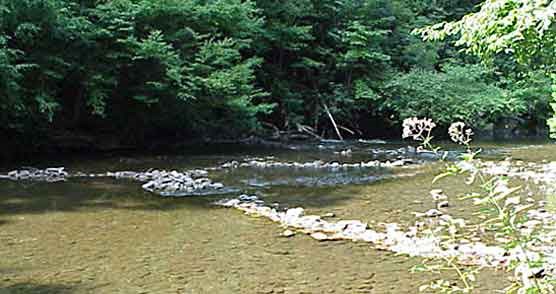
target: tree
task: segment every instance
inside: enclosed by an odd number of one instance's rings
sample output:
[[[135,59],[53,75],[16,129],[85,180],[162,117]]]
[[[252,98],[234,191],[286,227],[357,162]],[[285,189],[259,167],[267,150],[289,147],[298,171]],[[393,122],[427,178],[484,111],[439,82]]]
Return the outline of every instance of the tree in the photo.
[[[403,84],[416,79],[421,69],[450,89],[457,89],[458,79],[441,80],[454,75],[445,69],[448,64],[465,66],[476,62],[464,54],[456,51],[454,45],[446,41],[426,42],[411,33],[414,28],[457,19],[470,12],[478,0],[210,0],[121,0],[105,1],[83,0],[22,0],[0,2],[0,131],[45,142],[44,138],[58,135],[117,136],[129,144],[139,144],[157,136],[227,136],[250,135],[261,130],[263,125],[272,125],[282,130],[293,130],[310,126],[324,136],[335,136],[334,123],[342,133],[357,130],[376,134],[371,119],[387,129],[405,110],[387,106],[398,89],[391,87],[393,80]],[[535,55],[535,59],[549,60],[555,54],[549,54],[553,44],[548,40],[544,53]],[[415,103],[425,105],[430,97],[420,94],[413,98],[403,94],[404,99],[424,99]],[[496,79],[489,79],[487,88],[498,87]],[[450,33],[457,31],[447,23],[431,33],[450,27]],[[531,91],[515,92],[519,100]],[[452,97],[449,103],[460,101],[466,97]],[[543,38],[552,34],[552,30],[543,30]],[[514,65],[508,62],[507,71]],[[521,115],[514,111],[507,115]]]
[[[491,61],[495,57],[501,54],[508,54],[512,56],[520,63],[534,69],[540,69],[553,79],[553,91],[552,96],[556,102],[556,1],[542,0],[487,0],[480,7],[479,11],[464,16],[461,20],[452,22],[442,22],[431,26],[415,30],[426,40],[441,40],[449,36],[457,36],[456,45],[465,46],[467,51],[478,56],[485,61]],[[556,138],[556,103],[551,103],[554,113],[554,117],[548,120],[548,124],[551,130],[551,137]]]
[[[441,40],[449,36],[457,36],[456,45],[465,46],[467,51],[487,60],[501,53],[512,54],[519,62],[542,67],[553,67],[556,60],[555,50],[556,46],[556,27],[554,22],[556,15],[556,1],[542,0],[487,0],[480,5],[479,11],[465,15],[461,20],[450,22],[441,22],[431,26],[415,30],[419,34],[426,40]]]
[[[184,128],[201,133],[213,125],[227,126],[232,123],[236,132],[251,131],[257,127],[256,118],[258,113],[270,111],[272,105],[259,102],[264,93],[255,83],[255,69],[261,64],[261,59],[248,53],[255,35],[260,31],[263,22],[254,2],[237,0],[204,1],[168,0],[157,1],[151,0],[79,1],[73,0],[23,0],[2,2],[0,7],[0,78],[0,108],[5,110],[0,117],[0,129],[21,132],[67,130],[74,131],[91,130],[95,132],[108,129],[132,140],[141,140],[145,133]]]
[[[522,105],[506,97],[506,92],[489,81],[488,73],[481,65],[473,65],[461,66],[447,65],[439,72],[428,70],[416,69],[406,74],[399,75],[390,81],[385,88],[386,95],[385,108],[392,109],[398,121],[412,117],[427,117],[444,126],[448,126],[455,121],[461,121],[478,129],[489,123],[494,122],[498,118],[510,114],[519,113],[520,109],[514,109],[513,107]]]

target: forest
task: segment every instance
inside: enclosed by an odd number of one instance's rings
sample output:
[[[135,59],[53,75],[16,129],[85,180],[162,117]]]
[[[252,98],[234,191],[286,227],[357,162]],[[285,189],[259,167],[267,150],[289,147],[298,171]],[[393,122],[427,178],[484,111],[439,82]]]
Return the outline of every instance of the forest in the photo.
[[[5,150],[31,151],[54,146],[81,147],[102,144],[109,146],[145,146],[157,140],[182,141],[204,138],[236,138],[254,135],[271,136],[279,132],[302,132],[310,136],[326,138],[349,137],[398,137],[401,120],[415,116],[432,118],[445,129],[453,121],[463,121],[488,135],[501,124],[511,121],[514,125],[509,135],[546,136],[546,119],[553,115],[550,106],[551,81],[544,68],[524,64],[502,51],[486,62],[454,43],[458,36],[425,41],[415,30],[446,21],[458,20],[465,14],[476,11],[480,1],[442,0],[172,0],[19,0],[0,2],[0,131],[8,145]]]

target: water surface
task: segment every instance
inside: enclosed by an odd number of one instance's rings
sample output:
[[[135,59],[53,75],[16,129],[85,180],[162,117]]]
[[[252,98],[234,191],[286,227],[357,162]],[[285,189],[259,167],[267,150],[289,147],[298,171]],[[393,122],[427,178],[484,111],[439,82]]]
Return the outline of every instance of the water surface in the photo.
[[[211,204],[218,199],[237,195],[173,198],[165,198],[143,191],[138,182],[110,179],[73,179],[66,182],[48,183],[0,181],[0,293],[413,293],[431,277],[427,275],[410,273],[409,269],[421,260],[372,249],[368,244],[348,242],[319,242],[300,234],[290,238],[279,237],[283,229],[267,220],[248,217],[234,210],[217,207]],[[285,207],[301,206],[314,214],[334,213],[338,219],[359,219],[374,225],[381,222],[413,223],[413,211],[425,211],[434,207],[430,200],[431,181],[441,164],[426,163],[417,167],[347,171],[262,170],[246,169],[211,171],[211,177],[247,193],[255,193],[270,203],[276,202]],[[351,162],[385,159],[390,155],[370,150],[395,150],[405,145],[374,145],[354,143],[349,145],[317,144],[291,150],[276,150],[230,146],[215,147],[166,155],[122,155],[40,160],[24,164],[40,167],[64,166],[71,171],[98,172],[125,170],[210,168],[231,160],[273,156],[273,160],[306,162],[317,160]],[[484,146],[494,158],[512,157],[532,161],[553,160],[556,149],[553,145],[488,145]],[[482,294],[503,288],[506,282],[505,273],[490,270],[477,282]],[[474,208],[467,203],[454,200],[449,210],[452,215],[470,215]],[[457,180],[445,180],[439,185],[453,196],[467,189]],[[333,152],[352,148],[352,157],[346,157]]]

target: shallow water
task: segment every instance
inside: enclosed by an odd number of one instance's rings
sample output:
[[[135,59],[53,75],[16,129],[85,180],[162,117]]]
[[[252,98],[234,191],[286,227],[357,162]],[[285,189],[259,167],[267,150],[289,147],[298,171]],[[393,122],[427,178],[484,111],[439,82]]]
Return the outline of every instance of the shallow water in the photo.
[[[211,205],[215,200],[232,195],[174,198],[165,198],[143,191],[138,182],[109,179],[72,179],[66,182],[48,183],[0,181],[0,293],[416,293],[419,286],[427,282],[429,275],[409,273],[409,269],[422,260],[371,249],[368,244],[348,242],[319,242],[300,234],[290,238],[280,237],[281,228],[267,220],[248,217],[234,210],[221,208]],[[430,199],[431,181],[440,165],[429,163],[406,168],[357,170],[344,172],[240,169],[210,172],[210,177],[248,193],[255,193],[269,203],[274,202],[287,207],[301,206],[313,214],[335,213],[337,219],[359,219],[369,223],[392,222],[410,224],[415,220],[411,212],[422,212],[434,207]],[[329,144],[297,146],[295,150],[283,151],[232,146],[219,146],[169,155],[136,155],[54,159],[24,163],[41,167],[64,166],[71,171],[98,172],[121,170],[141,171],[149,168],[174,169],[209,168],[229,161],[252,157],[275,156],[274,160],[308,162],[313,160],[355,162],[385,158],[384,153],[371,153],[370,149],[394,150],[404,145],[374,145],[354,143],[347,145]],[[554,160],[555,145],[483,145],[490,153],[493,158],[509,156],[530,161]],[[505,273],[489,270],[478,282],[480,293],[490,293],[505,286]],[[448,211],[454,215],[470,215],[474,209],[467,203],[454,200]],[[438,185],[454,197],[466,188],[454,180],[447,180]],[[352,157],[346,157],[333,153],[348,148],[353,149]]]

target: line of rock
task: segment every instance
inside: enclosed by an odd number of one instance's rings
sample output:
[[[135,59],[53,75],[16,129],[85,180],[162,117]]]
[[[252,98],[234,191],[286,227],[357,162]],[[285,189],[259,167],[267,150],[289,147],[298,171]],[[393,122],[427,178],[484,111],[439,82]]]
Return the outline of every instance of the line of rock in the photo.
[[[309,169],[320,169],[339,170],[352,169],[375,168],[384,168],[399,167],[415,163],[412,159],[407,158],[403,159],[399,159],[394,161],[387,161],[383,162],[376,160],[366,162],[352,163],[328,162],[321,161],[319,160],[311,162],[283,162],[271,160],[250,160],[245,162],[233,161],[227,162],[221,165],[222,168],[255,168],[259,169],[278,168]]]
[[[11,171],[5,175],[0,175],[0,179],[7,179],[15,181],[25,180],[30,181],[58,182],[67,180],[70,178],[104,178],[127,179],[141,182],[145,182],[142,186],[144,190],[164,196],[183,196],[196,195],[219,194],[236,191],[235,189],[227,188],[221,183],[214,182],[207,177],[208,172],[204,170],[189,170],[184,172],[159,170],[149,170],[144,172],[124,171],[100,173],[88,173],[78,172],[70,174],[62,167],[58,168],[49,168],[45,169],[27,168]]]
[[[21,180],[30,180],[39,181],[54,182],[65,181],[69,177],[69,173],[65,171],[64,167],[42,169],[32,168],[23,168],[19,170],[15,170],[11,171],[4,175],[0,175],[0,179],[7,179],[16,181]]]
[[[447,248],[442,244],[441,239],[433,234],[426,234],[420,230],[423,226],[423,222],[417,222],[415,226],[409,227],[407,231],[402,230],[397,223],[383,224],[385,231],[381,232],[369,228],[367,224],[357,220],[342,220],[334,222],[328,221],[317,215],[305,215],[303,208],[294,208],[281,211],[276,208],[267,206],[256,196],[243,195],[238,198],[222,200],[214,203],[220,206],[237,209],[249,215],[268,218],[286,228],[293,229],[309,235],[314,239],[321,241],[330,240],[350,240],[371,243],[377,248],[411,256],[431,258],[448,257],[456,257],[460,263],[468,265],[475,265],[495,267],[507,267],[512,261],[525,254],[516,249],[508,250],[501,247],[488,245],[479,241],[460,240]],[[546,246],[540,249],[547,258],[545,272],[553,274],[556,267],[556,252],[553,246]],[[440,225],[452,223],[458,223],[461,227],[465,223],[460,219],[453,219],[450,215],[438,215],[430,216],[435,219]],[[532,260],[538,259],[540,255],[535,252],[526,252],[527,256]],[[555,234],[545,236],[547,244],[552,244],[556,238]],[[541,217],[546,221],[546,215],[536,215],[534,211],[530,216],[534,218]],[[532,272],[540,269],[527,269]]]

